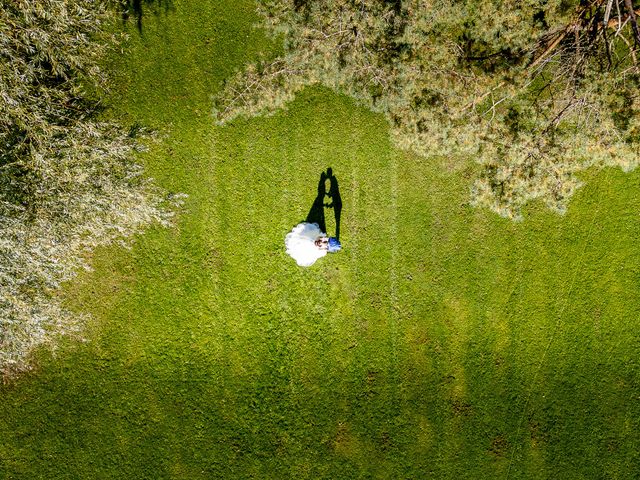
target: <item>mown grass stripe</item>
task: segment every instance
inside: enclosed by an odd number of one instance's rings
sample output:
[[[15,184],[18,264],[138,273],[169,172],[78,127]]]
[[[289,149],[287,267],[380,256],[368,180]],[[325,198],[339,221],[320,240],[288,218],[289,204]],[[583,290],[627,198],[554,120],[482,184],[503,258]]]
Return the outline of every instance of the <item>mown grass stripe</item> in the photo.
[[[391,148],[384,119],[327,90],[313,87],[302,92],[285,112],[215,128],[207,112],[218,82],[271,45],[249,26],[255,21],[252,2],[177,2],[169,17],[150,18],[143,39],[133,36],[131,54],[115,62],[122,74],[114,95],[116,115],[163,129],[162,139],[143,159],[162,187],[190,194],[173,230],[152,229],[138,238],[132,250],[106,249],[95,253],[95,272],[85,274],[66,290],[70,305],[95,314],[88,343],[66,342],[55,358],[41,354],[37,372],[1,390],[3,414],[0,418],[0,476],[34,478],[91,477],[164,478],[490,478],[506,476],[525,478],[634,478],[638,473],[638,382],[640,226],[640,174],[615,171],[589,179],[563,218],[535,205],[527,210],[525,222],[514,224],[466,204],[476,165],[439,158],[424,160]],[[344,205],[341,238],[345,249],[302,270],[284,253],[283,236],[308,213],[321,171],[331,166],[339,180]],[[509,455],[515,447],[515,460],[509,468]]]

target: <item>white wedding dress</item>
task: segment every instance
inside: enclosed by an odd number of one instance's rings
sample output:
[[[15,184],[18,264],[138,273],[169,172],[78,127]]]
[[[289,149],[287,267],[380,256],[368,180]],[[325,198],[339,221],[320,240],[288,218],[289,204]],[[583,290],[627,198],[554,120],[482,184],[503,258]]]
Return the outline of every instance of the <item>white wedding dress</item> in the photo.
[[[320,258],[327,254],[327,250],[320,249],[314,244],[315,240],[322,237],[326,237],[325,233],[321,231],[317,223],[309,223],[303,222],[294,227],[292,231],[286,235],[285,239],[286,253],[296,260],[298,265],[307,267],[312,265]]]

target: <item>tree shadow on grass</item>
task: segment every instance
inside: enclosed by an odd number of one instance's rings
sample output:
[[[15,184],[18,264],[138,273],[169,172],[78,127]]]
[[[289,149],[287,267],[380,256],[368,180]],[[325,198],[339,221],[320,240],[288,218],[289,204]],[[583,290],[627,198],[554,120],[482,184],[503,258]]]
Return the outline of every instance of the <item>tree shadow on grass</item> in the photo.
[[[306,222],[311,223],[317,223],[322,231],[326,233],[325,208],[329,208],[333,209],[335,218],[336,226],[335,238],[339,240],[340,234],[340,219],[342,207],[342,203],[339,188],[338,179],[333,175],[332,168],[328,168],[326,172],[321,173],[317,191],[317,195],[307,216]],[[325,203],[325,197],[331,198],[331,203]],[[327,192],[327,180],[329,183],[329,189]]]
[[[151,11],[153,14],[158,15],[162,12],[166,14],[170,11],[174,9],[173,0],[120,0],[120,4],[122,11],[122,17],[124,22],[128,21],[132,16],[136,19],[136,23],[139,33],[142,34],[143,28],[143,23],[142,21],[146,11]]]

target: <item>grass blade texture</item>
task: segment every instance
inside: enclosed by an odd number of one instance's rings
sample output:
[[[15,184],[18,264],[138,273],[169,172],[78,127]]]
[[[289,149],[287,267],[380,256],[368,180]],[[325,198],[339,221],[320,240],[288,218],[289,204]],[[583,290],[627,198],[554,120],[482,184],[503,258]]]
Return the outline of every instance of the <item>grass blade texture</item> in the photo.
[[[433,158],[428,161],[393,147],[385,118],[321,87],[301,91],[287,109],[267,118],[234,121],[222,128],[213,124],[211,97],[236,70],[278,49],[253,25],[258,19],[252,1],[176,2],[168,14],[145,18],[142,36],[132,24],[129,51],[110,66],[118,80],[111,99],[113,117],[158,129],[163,140],[143,156],[146,168],[164,190],[189,194],[174,229],[155,228],[138,237],[131,251],[108,247],[95,254],[94,268],[65,289],[67,307],[94,315],[85,343],[67,342],[54,357],[42,352],[37,370],[0,389],[0,478],[344,479],[355,478],[402,479],[558,479],[635,478],[640,476],[639,292],[640,173],[607,169],[590,175],[562,218],[537,203],[525,208],[525,221],[516,223],[467,204],[475,166]],[[328,255],[306,270],[284,253],[284,236],[310,212],[321,172],[330,166],[339,182],[342,201],[341,252]],[[335,224],[328,209],[327,230],[332,234]]]

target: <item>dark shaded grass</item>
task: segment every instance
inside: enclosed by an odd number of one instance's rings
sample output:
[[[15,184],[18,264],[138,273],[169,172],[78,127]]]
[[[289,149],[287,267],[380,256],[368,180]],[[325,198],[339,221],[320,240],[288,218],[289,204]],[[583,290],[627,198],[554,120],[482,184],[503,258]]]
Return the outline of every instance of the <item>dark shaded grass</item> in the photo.
[[[89,343],[66,342],[55,358],[41,353],[38,371],[1,390],[0,477],[17,478],[632,478],[639,475],[638,328],[640,175],[609,170],[592,177],[562,218],[534,206],[523,223],[515,224],[467,206],[469,182],[475,167],[438,159],[424,160],[392,149],[384,119],[322,89],[308,89],[285,111],[267,119],[240,120],[225,128],[213,128],[208,99],[226,75],[270,46],[248,26],[255,20],[249,2],[176,3],[175,12],[145,23],[145,37],[133,41],[131,53],[114,64],[120,76],[114,115],[162,129],[167,136],[144,157],[149,170],[165,188],[190,195],[174,230],[154,229],[138,238],[132,250],[104,249],[96,254],[94,271],[68,287],[67,295],[74,308],[91,311],[96,316],[87,334]],[[342,198],[341,239],[345,250],[302,270],[283,252],[283,236],[308,213],[315,197],[319,173],[330,166],[339,179]]]

